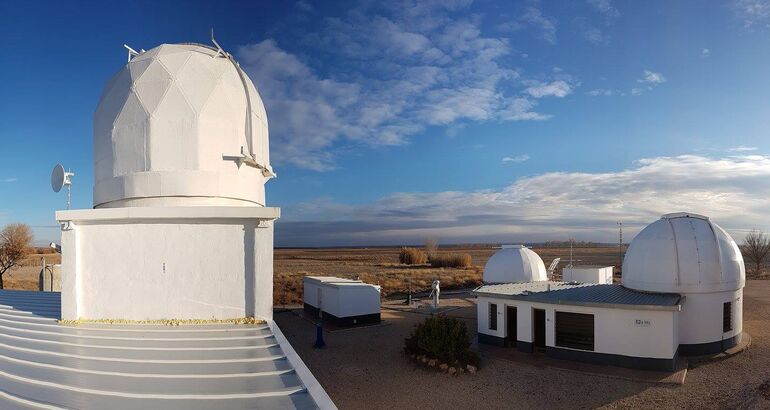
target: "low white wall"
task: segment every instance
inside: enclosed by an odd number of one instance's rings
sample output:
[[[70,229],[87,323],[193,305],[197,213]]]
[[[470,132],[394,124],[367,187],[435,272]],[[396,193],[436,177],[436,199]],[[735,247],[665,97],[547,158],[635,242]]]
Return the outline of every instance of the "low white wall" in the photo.
[[[685,298],[680,315],[680,338],[682,344],[698,344],[716,342],[725,339],[729,339],[742,332],[743,293],[742,289],[737,291],[709,293],[690,293],[684,294]],[[732,302],[732,320],[733,330],[729,332],[723,332],[723,302]]]
[[[564,348],[555,345],[555,311],[594,314],[594,352],[637,357],[671,359],[679,346],[677,311],[636,310],[545,304],[519,301],[507,299],[494,299],[480,296],[477,303],[478,315],[478,332],[503,338],[508,334],[506,313],[506,306],[515,306],[517,310],[517,340],[533,343],[533,309],[544,309],[546,314],[546,346]],[[488,303],[498,303],[498,331],[488,329]]]
[[[273,222],[246,218],[230,218],[224,217],[203,219],[115,220],[72,221],[62,233],[62,319],[119,319],[142,320],[173,319],[219,319],[249,316],[272,318]]]

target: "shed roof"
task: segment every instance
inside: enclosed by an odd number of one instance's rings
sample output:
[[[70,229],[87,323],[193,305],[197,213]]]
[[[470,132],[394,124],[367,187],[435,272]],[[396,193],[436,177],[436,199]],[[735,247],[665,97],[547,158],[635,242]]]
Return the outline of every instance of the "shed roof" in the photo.
[[[488,285],[484,285],[474,290],[474,295],[519,300],[542,303],[640,310],[680,310],[683,297],[679,294],[643,292],[630,289],[618,284],[580,284],[572,282],[535,282],[531,283],[519,283]]]
[[[373,287],[379,290],[381,287],[377,285],[366,283],[360,280],[354,280],[336,277],[314,276],[305,276],[303,280],[310,282],[315,282],[315,284],[320,285],[339,288],[340,287]]]
[[[575,265],[571,266],[565,266],[564,269],[571,269],[575,270],[580,269],[597,269],[614,268],[614,266],[610,265]]]

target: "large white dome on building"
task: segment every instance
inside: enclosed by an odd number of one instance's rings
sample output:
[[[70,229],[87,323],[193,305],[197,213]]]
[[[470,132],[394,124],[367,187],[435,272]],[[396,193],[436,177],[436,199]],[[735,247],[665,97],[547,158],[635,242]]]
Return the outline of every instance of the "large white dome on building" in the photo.
[[[745,270],[742,255],[737,245],[727,232],[704,216],[685,213],[666,214],[659,220],[647,226],[633,239],[624,258],[622,274],[622,284],[629,288],[645,291],[684,293],[705,293],[738,290],[745,286]]]
[[[522,245],[515,245],[511,246],[505,246],[494,254],[486,263],[483,275],[483,283],[516,283],[546,281],[548,280],[546,270],[544,263],[538,254]]]
[[[207,205],[263,206],[265,202],[264,184],[273,175],[269,163],[268,126],[264,105],[254,85],[233,60],[220,50],[198,44],[164,44],[134,57],[107,83],[94,116],[94,152],[95,170],[94,207]]]

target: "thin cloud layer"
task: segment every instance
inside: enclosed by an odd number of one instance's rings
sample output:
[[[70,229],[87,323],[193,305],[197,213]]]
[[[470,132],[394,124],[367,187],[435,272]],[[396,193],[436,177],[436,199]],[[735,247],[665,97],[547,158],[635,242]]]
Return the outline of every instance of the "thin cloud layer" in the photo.
[[[616,237],[615,221],[623,221],[630,235],[666,213],[684,211],[705,214],[732,233],[738,241],[751,228],[769,229],[770,223],[765,217],[770,205],[770,156],[748,155],[714,158],[692,155],[640,159],[633,167],[623,171],[602,173],[556,172],[518,179],[501,191],[488,190],[469,192],[397,193],[365,205],[353,206],[337,203],[327,198],[286,210],[284,217],[277,226],[277,243],[305,246],[336,245],[362,245],[420,243],[427,237],[438,237],[443,242],[499,242],[536,241],[574,237],[579,239],[612,242]]]
[[[522,154],[522,155],[513,156],[509,156],[503,157],[502,162],[503,163],[518,163],[528,161],[530,158],[530,156],[526,154]]]
[[[762,26],[767,27],[770,23],[770,1],[766,0],[737,0],[733,2],[733,9],[737,17],[743,21],[745,27],[749,28],[757,26]]]

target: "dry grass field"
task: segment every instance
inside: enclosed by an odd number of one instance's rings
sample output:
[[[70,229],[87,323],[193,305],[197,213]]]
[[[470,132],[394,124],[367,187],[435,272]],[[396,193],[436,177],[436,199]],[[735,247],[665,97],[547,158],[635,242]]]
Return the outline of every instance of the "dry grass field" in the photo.
[[[48,248],[38,248],[35,252],[29,255],[15,267],[4,274],[4,284],[6,289],[31,290],[38,290],[38,276],[41,269],[41,258],[45,257],[47,264],[57,264],[61,262],[61,255]]]
[[[415,293],[429,291],[433,279],[439,279],[443,290],[473,287],[480,284],[484,265],[497,248],[490,246],[476,246],[440,248],[438,252],[442,254],[470,254],[472,258],[472,268],[433,268],[428,265],[405,265],[399,263],[399,248],[340,248],[308,249],[276,249],[274,256],[274,303],[279,306],[298,304],[302,302],[302,278],[307,275],[336,276],[354,279],[359,278],[367,282],[382,285],[385,298],[407,293],[411,289]],[[53,253],[37,253],[29,255],[19,266],[5,274],[6,289],[36,290],[41,257],[45,257],[48,263],[60,263],[61,255]],[[573,249],[573,262],[577,265],[616,265],[616,277],[620,278],[618,247],[587,247]],[[532,248],[542,257],[547,267],[556,256],[563,258],[556,272],[556,280],[560,277],[561,268],[569,264],[570,248]],[[765,279],[770,278],[770,272],[759,276],[748,273],[748,278]],[[48,248],[41,248],[36,252],[50,252]]]
[[[439,279],[443,290],[473,287],[480,284],[484,266],[489,258],[498,248],[491,246],[475,246],[471,247],[448,247],[439,249],[439,253],[467,253],[471,255],[473,268],[432,268],[428,265],[404,265],[399,263],[399,248],[295,249],[276,249],[275,254],[274,300],[276,305],[296,304],[302,302],[302,278],[307,275],[336,276],[354,279],[359,278],[366,282],[382,285],[384,297],[407,293],[410,287],[414,293],[429,291],[433,279]],[[588,264],[619,265],[618,249],[614,247],[573,248],[573,260],[575,264]],[[570,253],[569,248],[534,248],[548,266],[554,257],[562,257],[562,262],[557,270],[557,279],[560,274],[560,269],[568,263]]]

